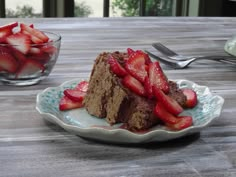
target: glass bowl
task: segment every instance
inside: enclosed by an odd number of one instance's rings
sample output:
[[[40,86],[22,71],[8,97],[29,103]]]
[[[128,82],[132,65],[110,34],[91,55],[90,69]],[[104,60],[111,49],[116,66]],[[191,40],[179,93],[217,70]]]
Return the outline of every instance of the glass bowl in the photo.
[[[33,85],[38,83],[42,80],[46,78],[51,72],[57,60],[59,54],[61,42],[61,35],[54,33],[45,31],[41,31],[49,38],[48,42],[39,44],[31,44],[28,53],[23,53],[19,50],[22,46],[13,45],[7,44],[0,44],[0,55],[3,59],[0,58],[0,80],[3,84],[19,86],[24,86]]]

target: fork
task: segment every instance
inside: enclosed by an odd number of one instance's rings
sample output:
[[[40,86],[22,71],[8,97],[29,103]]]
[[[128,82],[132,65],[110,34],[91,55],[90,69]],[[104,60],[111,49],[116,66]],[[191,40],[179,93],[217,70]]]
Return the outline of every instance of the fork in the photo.
[[[146,50],[145,51],[146,53],[153,58],[160,61],[161,62],[167,65],[168,66],[169,66],[176,69],[183,69],[187,67],[193,62],[199,59],[199,58],[192,58],[185,60],[181,60],[183,61],[179,60],[179,61],[177,60],[166,58],[162,58],[164,57],[157,56],[150,52]],[[202,59],[206,59],[222,62],[229,64],[235,65],[236,67],[236,62],[234,62],[230,60],[223,59],[218,57],[219,58],[201,58]]]
[[[232,56],[216,56],[212,55],[208,56],[185,56],[178,54],[172,50],[168,48],[164,45],[160,43],[154,43],[151,45],[161,53],[170,59],[175,60],[183,61],[188,60],[192,60],[190,59],[197,58],[194,60],[199,59],[214,59],[218,60],[223,59],[236,59],[236,57]]]

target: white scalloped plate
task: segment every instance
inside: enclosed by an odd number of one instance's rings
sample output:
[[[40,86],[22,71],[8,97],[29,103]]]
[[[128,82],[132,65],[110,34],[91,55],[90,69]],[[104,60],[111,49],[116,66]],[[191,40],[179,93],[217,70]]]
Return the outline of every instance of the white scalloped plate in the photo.
[[[41,115],[47,120],[54,123],[59,125],[67,131],[79,136],[92,139],[110,142],[119,143],[142,143],[158,141],[165,141],[177,138],[197,132],[199,132],[204,128],[208,126],[213,120],[220,116],[224,100],[221,96],[214,95],[211,93],[208,87],[198,85],[190,81],[184,80],[178,80],[176,81],[180,88],[186,87],[193,88],[196,92],[198,96],[198,105],[193,109],[186,110],[182,113],[185,115],[192,115],[193,119],[193,126],[180,131],[172,131],[167,129],[163,126],[156,126],[147,131],[141,133],[135,133],[118,127],[122,124],[118,124],[111,126],[103,119],[97,118],[88,114],[84,108],[75,109],[70,111],[61,111],[58,109],[59,101],[63,94],[63,91],[67,88],[72,88],[82,80],[75,79],[64,83],[58,87],[50,87],[39,93],[38,92],[36,103],[36,108]]]

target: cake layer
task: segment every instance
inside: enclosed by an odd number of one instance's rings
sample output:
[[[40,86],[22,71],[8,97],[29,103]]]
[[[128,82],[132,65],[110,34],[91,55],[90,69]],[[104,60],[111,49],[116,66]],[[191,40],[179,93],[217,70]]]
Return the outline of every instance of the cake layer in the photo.
[[[157,100],[149,99],[146,97],[140,96],[132,92],[121,84],[121,78],[116,76],[111,70],[108,60],[111,55],[114,58],[122,65],[124,64],[124,60],[128,57],[126,53],[116,52],[110,53],[104,52],[99,55],[96,59],[90,77],[88,90],[84,100],[84,104],[89,114],[93,115],[99,118],[105,118],[107,122],[111,125],[118,123],[125,123],[127,128],[130,130],[142,130],[147,129],[157,124],[160,120],[154,114],[154,108]],[[175,82],[169,81],[169,85],[170,89],[169,96],[176,100],[179,104],[183,106],[186,100],[186,98],[183,94],[178,88]]]
[[[120,122],[127,123],[127,127],[131,130],[136,130],[145,129],[149,128],[155,124],[159,121],[153,114],[153,110],[154,106],[148,98],[141,97],[129,91],[128,89],[124,88],[120,82],[120,78],[118,77],[110,71],[110,66],[107,61],[110,55],[117,59],[121,64],[126,56],[126,54],[118,52],[110,53],[106,53],[104,52],[98,56],[96,60],[93,68],[91,74],[89,82],[89,87],[84,102],[85,108],[87,109],[88,113],[97,117],[106,119],[108,123],[112,125]]]

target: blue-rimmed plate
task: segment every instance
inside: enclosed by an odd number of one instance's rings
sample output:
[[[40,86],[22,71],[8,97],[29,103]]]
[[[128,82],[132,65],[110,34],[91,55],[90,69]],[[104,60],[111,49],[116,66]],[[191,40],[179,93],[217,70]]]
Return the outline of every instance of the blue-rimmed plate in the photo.
[[[120,124],[118,124],[111,126],[103,119],[98,118],[90,115],[87,112],[84,108],[75,109],[70,111],[60,111],[58,108],[60,98],[63,96],[63,91],[67,88],[72,88],[81,81],[77,79],[66,82],[61,85],[57,87],[50,87],[39,93],[38,92],[36,103],[36,108],[41,115],[47,120],[54,123],[59,125],[67,131],[85,138],[91,138],[97,140],[120,143],[141,143],[159,141],[165,141],[177,138],[197,132],[209,125],[213,120],[220,116],[224,100],[221,96],[214,95],[211,93],[208,87],[198,85],[190,81],[184,80],[178,80],[176,81],[180,88],[184,88],[185,87],[194,89],[196,91],[198,98],[198,105],[193,109],[185,110],[182,114],[192,115],[193,119],[193,126],[180,131],[172,131],[167,129],[163,126],[156,126],[147,131],[141,133],[136,133],[120,128]]]

